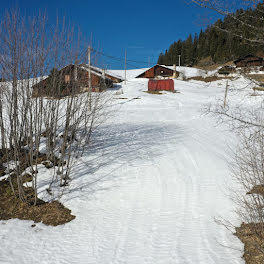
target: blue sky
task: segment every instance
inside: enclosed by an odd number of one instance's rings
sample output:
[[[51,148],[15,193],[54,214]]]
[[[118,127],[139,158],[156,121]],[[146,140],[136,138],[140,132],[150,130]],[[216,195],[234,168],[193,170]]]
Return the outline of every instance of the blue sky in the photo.
[[[213,12],[188,4],[188,0],[166,0],[154,1],[135,0],[131,1],[121,0],[114,1],[96,0],[91,1],[86,0],[1,0],[0,16],[4,10],[14,7],[17,7],[28,14],[33,14],[41,10],[46,10],[49,19],[49,23],[54,23],[57,15],[61,17],[65,16],[67,21],[79,27],[86,40],[89,39],[92,32],[93,40],[93,46],[106,54],[117,57],[124,58],[125,49],[127,49],[127,58],[131,60],[144,61],[152,63],[156,63],[159,53],[165,50],[173,42],[180,38],[184,39],[191,33],[199,32],[202,26],[208,22],[207,17],[211,21],[215,20]],[[124,63],[105,58],[101,61],[109,68],[116,69],[124,67]],[[147,67],[147,64],[133,63],[137,67]],[[133,68],[131,65],[127,68]]]

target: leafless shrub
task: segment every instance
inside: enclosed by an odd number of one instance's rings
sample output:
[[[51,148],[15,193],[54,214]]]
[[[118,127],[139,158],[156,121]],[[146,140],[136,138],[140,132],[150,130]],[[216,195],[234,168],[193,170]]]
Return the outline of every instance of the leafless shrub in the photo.
[[[56,181],[62,187],[69,184],[71,169],[77,157],[82,154],[83,146],[89,143],[92,131],[106,117],[104,107],[108,102],[108,98],[103,93],[93,94],[89,90],[79,95],[80,85],[77,78],[71,83],[70,92],[63,98],[60,94],[65,81],[57,76],[51,78],[50,89],[56,94],[55,98],[46,99],[42,96],[32,97],[32,87],[43,80],[49,74],[50,70],[55,68],[59,69],[69,64],[77,64],[82,60],[87,51],[81,49],[81,43],[79,35],[76,36],[75,31],[64,23],[52,27],[48,26],[46,16],[42,14],[29,18],[23,17],[18,10],[7,11],[0,24],[0,46],[1,50],[0,61],[0,76],[8,81],[1,83],[0,92],[0,122],[1,146],[9,171],[16,174],[17,180],[17,188],[12,187],[13,191],[22,201],[32,203],[32,197],[27,197],[23,183],[22,176],[26,169],[32,173],[32,186],[35,193],[34,204],[36,204],[38,192],[38,168],[41,161],[53,168],[53,176],[50,181],[49,192]]]
[[[239,218],[243,223],[236,231],[237,235],[245,245],[245,252],[244,257],[247,263],[263,263],[264,259],[264,115],[262,102],[250,110],[246,108],[241,104],[234,107],[230,104],[225,105],[221,100],[216,103],[217,104],[206,106],[204,113],[211,114],[217,118],[218,122],[224,122],[235,132],[239,139],[237,148],[233,151],[233,159],[231,163],[231,168],[233,177],[238,184],[238,189],[233,190],[232,198],[237,206],[236,212]],[[263,5],[257,5],[263,1],[256,0],[238,1],[199,0],[192,0],[190,1],[204,8],[208,8],[230,18],[230,23],[236,23],[241,25],[241,31],[226,30],[219,28],[218,29],[241,39],[245,42],[254,45],[263,45],[264,37],[264,30],[263,26],[255,22],[257,18],[249,17],[251,13],[241,12],[238,17],[233,11],[243,6],[247,8],[255,8],[260,14],[264,14]],[[258,84],[258,82],[250,77],[248,70],[240,71],[241,74],[252,81],[253,83]]]

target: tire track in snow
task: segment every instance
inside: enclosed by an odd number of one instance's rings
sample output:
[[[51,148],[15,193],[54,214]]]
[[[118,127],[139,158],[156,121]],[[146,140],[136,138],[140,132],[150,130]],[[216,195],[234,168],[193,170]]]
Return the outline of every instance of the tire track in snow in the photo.
[[[228,245],[235,240],[229,239],[226,231],[217,226],[212,220],[216,213],[225,215],[231,205],[218,188],[227,181],[222,180],[227,176],[226,162],[222,159],[226,156],[222,150],[225,137],[212,124],[210,117],[200,117],[200,108],[205,99],[210,101],[216,90],[196,87],[185,82],[180,82],[182,94],[166,94],[159,96],[139,92],[136,84],[124,89],[126,98],[141,96],[142,100],[133,100],[118,109],[114,121],[103,130],[93,155],[103,162],[101,167],[82,176],[83,183],[90,182],[91,178],[96,179],[109,174],[110,176],[96,182],[94,187],[73,195],[73,199],[65,204],[77,216],[75,220],[64,226],[51,228],[40,225],[34,229],[16,221],[3,227],[7,232],[0,230],[0,234],[7,235],[12,244],[5,244],[6,239],[0,248],[0,255],[8,252],[5,262],[14,264],[20,255],[21,264],[31,263],[112,264],[228,264],[241,263],[240,255],[216,243],[215,237],[218,237]],[[34,252],[35,256],[30,256],[30,252]]]

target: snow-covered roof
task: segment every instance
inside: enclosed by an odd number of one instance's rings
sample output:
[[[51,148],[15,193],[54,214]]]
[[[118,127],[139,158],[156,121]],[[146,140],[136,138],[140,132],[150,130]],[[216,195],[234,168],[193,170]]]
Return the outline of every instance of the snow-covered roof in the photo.
[[[151,68],[142,68],[140,69],[132,69],[126,70],[126,79],[128,80],[136,78],[136,77],[144,72],[149,69]],[[110,70],[108,71],[114,74],[118,75],[122,77],[122,79],[125,79],[125,70]]]
[[[102,77],[102,73],[94,70],[94,68],[93,70],[91,66],[91,73],[97,76]],[[89,68],[88,69],[89,65],[88,67],[84,66],[79,66],[81,65],[77,66],[81,69],[82,69],[88,72]],[[110,80],[107,76],[105,78]]]
[[[187,78],[189,78],[201,76],[209,76],[213,75],[218,71],[216,70],[210,71],[206,71],[198,68],[192,67],[180,66],[176,66],[176,71],[181,73]],[[162,66],[172,70],[174,69],[174,66],[170,66],[160,65]]]
[[[116,74],[109,70],[105,70],[105,74],[121,80],[124,80],[124,78],[121,78],[123,77]],[[100,68],[95,66],[91,66],[91,70],[92,69],[97,72],[101,74],[103,73],[103,69]],[[81,66],[87,69],[89,68],[89,65],[88,64],[84,64]]]

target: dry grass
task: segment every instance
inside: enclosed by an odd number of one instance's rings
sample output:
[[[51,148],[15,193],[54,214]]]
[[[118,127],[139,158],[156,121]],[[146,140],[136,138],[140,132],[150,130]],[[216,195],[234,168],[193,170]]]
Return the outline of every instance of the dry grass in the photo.
[[[230,62],[227,62],[223,64],[219,64],[205,65],[200,64],[193,66],[196,68],[202,69],[203,70],[212,71],[217,69],[217,68],[225,66],[229,66],[233,65],[233,61],[228,61]]]
[[[153,94],[160,95],[164,94],[160,91],[143,91],[146,93]]]
[[[153,94],[162,95],[163,94],[162,91],[143,91],[146,93]],[[164,90],[164,92],[176,93],[180,93],[180,92],[176,90],[172,91],[168,91]],[[139,98],[133,98],[136,99],[141,99]]]
[[[225,79],[229,80],[233,79],[230,77],[223,77],[225,76],[221,77],[214,76],[204,77],[206,78],[199,76],[196,77],[188,78],[188,80],[202,81],[207,83],[216,81]]]
[[[0,201],[0,220],[6,220],[16,218],[23,220],[32,220],[36,223],[41,222],[44,224],[54,226],[60,225],[69,222],[75,218],[75,216],[71,214],[71,210],[67,209],[60,203],[56,201],[49,203],[42,201],[44,200],[37,199],[37,205],[35,206],[32,205],[34,200],[34,192],[32,188],[25,187],[25,192],[27,196],[28,203],[23,203],[18,197],[17,190],[14,196],[10,184],[8,180],[2,180],[0,183],[0,194],[1,192]],[[23,182],[27,182],[32,180],[31,175],[27,175],[23,178]],[[14,174],[11,178],[11,180],[15,189],[16,190],[16,178]]]
[[[250,74],[247,76],[259,82],[264,82],[264,74]]]
[[[247,224],[243,223],[240,227],[236,228],[236,232],[235,234],[244,244],[244,254],[243,256],[247,264],[263,264],[264,262],[264,224],[262,223],[253,223]],[[251,194],[262,196],[264,197],[264,185],[256,185],[246,194],[251,195],[253,195]]]
[[[263,232],[264,228],[263,224],[245,224],[243,223],[240,227],[236,228],[236,232],[235,234],[244,244],[244,253],[243,257],[244,257],[246,264],[263,264],[264,262],[264,234]]]
[[[253,90],[256,91],[264,91],[264,87],[254,87]]]
[[[44,202],[44,201],[37,198],[37,206],[33,206],[34,202],[35,196],[33,188],[29,187],[24,187],[27,202],[23,203],[18,197],[17,177],[16,173],[11,171],[8,179],[0,180],[0,220],[6,220],[16,218],[23,220],[32,220],[35,222],[41,222],[47,225],[55,226],[67,223],[75,218],[75,216],[71,215],[71,211],[63,206],[62,204],[56,201],[49,203]],[[8,161],[13,154],[11,150],[0,150],[0,176],[4,176],[6,168],[3,164]],[[32,163],[37,164],[43,163],[47,168],[57,165],[59,159],[55,158],[52,162],[47,160],[47,155],[39,153],[39,157]],[[19,157],[19,161],[22,171],[26,169],[29,165],[28,161],[29,159],[27,150],[21,152],[21,156]],[[23,183],[30,182],[32,181],[32,176],[29,174],[25,174],[22,178]],[[10,181],[14,189],[15,193],[12,192]]]
[[[264,185],[257,185],[253,187],[251,191],[246,194],[255,194],[262,195],[264,198]]]
[[[251,94],[249,95],[253,97],[264,96],[262,94]]]

